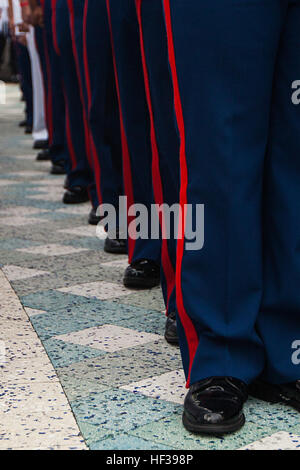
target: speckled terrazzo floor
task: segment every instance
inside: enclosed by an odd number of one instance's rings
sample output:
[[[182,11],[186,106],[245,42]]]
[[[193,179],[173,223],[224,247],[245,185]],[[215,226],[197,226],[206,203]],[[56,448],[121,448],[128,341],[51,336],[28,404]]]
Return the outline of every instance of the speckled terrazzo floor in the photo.
[[[185,431],[181,424],[182,403],[185,391],[179,351],[166,344],[162,336],[164,327],[163,305],[159,289],[143,292],[126,291],[122,285],[122,276],[127,257],[107,255],[102,251],[103,241],[95,237],[95,228],[87,226],[88,204],[68,208],[61,203],[63,178],[49,175],[49,163],[36,163],[30,136],[26,138],[17,125],[22,116],[22,104],[19,99],[18,88],[12,85],[7,87],[7,105],[0,105],[0,261],[2,271],[0,277],[0,360],[2,355],[0,390],[0,449],[16,448],[71,449],[189,449],[300,449],[300,415],[283,406],[267,404],[250,399],[246,406],[247,424],[240,432],[224,438],[196,437]]]

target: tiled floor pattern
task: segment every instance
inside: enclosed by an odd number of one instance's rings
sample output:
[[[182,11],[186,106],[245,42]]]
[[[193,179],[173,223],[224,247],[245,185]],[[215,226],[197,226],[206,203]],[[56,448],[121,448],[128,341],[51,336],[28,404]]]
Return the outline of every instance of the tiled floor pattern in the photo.
[[[14,296],[6,283],[2,286],[0,328],[9,361],[4,365],[0,388],[0,448],[21,448],[30,446],[52,448],[84,448],[74,417],[88,447],[94,449],[300,449],[300,415],[287,407],[268,404],[251,399],[246,404],[247,425],[235,435],[220,438],[194,436],[183,429],[181,422],[182,404],[185,393],[184,380],[178,349],[167,345],[162,337],[165,320],[160,289],[143,292],[127,291],[122,284],[122,274],[126,265],[126,257],[108,255],[103,252],[103,231],[96,237],[95,228],[87,225],[88,203],[75,207],[65,207],[61,202],[63,178],[49,176],[49,164],[36,162],[30,138],[24,136],[16,125],[22,116],[16,87],[10,85],[7,89],[8,103],[0,111],[0,262],[4,273],[18,297]],[[33,333],[32,324],[39,338]]]

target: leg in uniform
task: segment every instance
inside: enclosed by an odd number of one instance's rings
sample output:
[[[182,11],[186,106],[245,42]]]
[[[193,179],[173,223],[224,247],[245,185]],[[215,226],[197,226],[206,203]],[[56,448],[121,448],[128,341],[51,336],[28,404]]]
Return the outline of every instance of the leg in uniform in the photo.
[[[276,384],[277,397],[293,398],[292,404],[299,404],[299,364],[293,360],[293,346],[300,335],[298,286],[300,281],[299,237],[300,225],[298,197],[299,193],[300,107],[294,105],[291,98],[293,81],[300,76],[299,33],[300,1],[222,1],[216,4],[194,0],[163,0],[167,32],[170,67],[173,79],[175,112],[180,135],[181,205],[191,204],[195,212],[197,204],[205,204],[205,241],[202,249],[187,249],[187,240],[181,239],[177,243],[176,294],[181,352],[189,390],[185,401],[183,423],[190,431],[212,433],[233,432],[244,424],[243,404],[247,397],[247,386],[260,376],[264,386]],[[258,382],[255,393],[264,393]]]
[[[119,204],[119,196],[123,195],[122,155],[119,112],[115,82],[110,36],[105,0],[84,0],[83,48],[82,69],[83,80],[85,84],[85,92],[87,112],[91,137],[91,144],[94,160],[94,173],[98,199],[101,204],[111,204],[118,212]],[[127,253],[126,240],[118,239],[111,239],[107,237],[105,244],[105,251],[113,253]],[[90,223],[99,221],[99,217],[90,213]]]
[[[94,180],[90,156],[90,149],[89,138],[84,117],[82,94],[78,76],[78,70],[74,48],[68,2],[67,0],[56,1],[54,7],[54,13],[55,23],[54,27],[55,35],[54,41],[57,46],[60,56],[61,72],[62,72],[66,111],[66,136],[70,159],[67,163],[68,189],[65,194],[63,201],[67,204],[87,202],[91,198],[88,191]]]
[[[179,138],[174,117],[173,102],[173,91],[171,75],[169,69],[166,31],[161,0],[135,0],[140,36],[140,41],[144,76],[146,95],[150,118],[152,157],[152,173],[155,201],[157,205],[167,204],[169,209],[179,202]],[[170,224],[169,212],[161,214],[161,222],[169,226],[169,234],[166,233],[162,240],[162,254],[161,258],[162,270],[161,281],[166,307],[167,318],[165,336],[166,340],[172,344],[178,344],[178,340],[176,320],[175,270],[176,264],[176,242],[174,236],[174,224]]]
[[[21,82],[21,87],[23,94],[25,102],[25,122],[21,122],[20,125],[25,127],[25,131],[32,132],[33,118],[33,95],[32,84],[31,69],[29,53],[26,45],[22,43],[17,39],[15,43],[18,71],[20,76]]]
[[[139,39],[139,30],[134,1],[130,0],[112,0],[106,1],[111,34],[116,83],[120,109],[121,136],[123,153],[123,164],[124,188],[129,208],[136,204],[143,204],[148,210],[150,220],[151,209],[154,199],[152,184],[151,169],[152,160],[150,134],[150,124],[144,85],[144,81]],[[126,287],[150,288],[159,284],[160,278],[161,240],[144,239],[135,237],[129,237],[128,244],[129,266],[125,272],[124,283]],[[134,223],[129,216],[129,224]]]

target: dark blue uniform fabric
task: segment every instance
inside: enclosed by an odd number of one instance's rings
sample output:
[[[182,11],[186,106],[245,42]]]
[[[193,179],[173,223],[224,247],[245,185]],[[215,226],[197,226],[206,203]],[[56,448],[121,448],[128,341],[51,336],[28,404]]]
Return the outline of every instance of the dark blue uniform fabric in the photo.
[[[87,111],[86,107],[87,101],[87,90],[85,85],[84,70],[83,45],[83,38],[84,6],[84,0],[68,0],[68,5],[70,17],[71,35],[72,40],[73,54],[75,61],[77,76],[82,107],[82,117],[84,128],[84,132],[86,147],[86,152],[91,170],[94,171],[94,152],[93,154],[90,138],[90,132],[88,124]],[[89,186],[89,192],[93,207],[97,209],[100,203],[96,188],[95,179],[95,175],[93,175],[93,179]]]
[[[111,204],[118,210],[119,196],[123,194],[122,155],[119,112],[115,82],[109,27],[105,0],[85,0],[84,49],[85,58],[82,62],[82,72],[86,86],[87,113],[91,135],[91,143],[95,160],[94,169],[99,200],[103,203]]]
[[[15,40],[15,46],[17,62],[18,71],[20,75],[21,81],[21,88],[24,95],[25,103],[25,114],[28,127],[33,125],[33,99],[32,82],[31,69],[30,58],[27,47],[19,42]]]
[[[49,136],[49,146],[51,159],[54,164],[58,162],[65,162],[66,165],[70,158],[67,146],[65,124],[65,107],[60,66],[60,59],[54,47],[53,39],[52,20],[52,11],[51,0],[44,0],[43,4],[44,12],[44,29],[41,34],[40,28],[36,29],[36,37],[43,35],[39,42],[39,53],[40,57],[45,63],[43,69],[46,80],[45,86],[46,98],[47,121]]]
[[[180,333],[184,366],[189,384],[210,376],[234,376],[248,383],[260,374],[273,383],[289,382],[300,378],[299,366],[292,362],[293,342],[300,338],[300,219],[299,215],[300,173],[300,107],[292,103],[292,82],[300,78],[300,1],[276,0],[220,0],[218,4],[196,0],[163,0],[168,36],[170,61],[175,93],[175,108],[181,140],[181,202],[205,204],[205,243],[202,250],[178,251],[176,288],[178,312],[181,320]]]
[[[169,68],[166,30],[164,20],[161,0],[136,0],[137,14],[140,21],[140,31],[141,47],[144,48],[145,66],[144,71],[145,87],[149,86],[149,110],[153,117],[154,130],[157,144],[158,166],[162,188],[162,201],[159,193],[154,197],[157,204],[165,203],[170,207],[179,202],[179,139],[173,106],[173,93],[172,80]],[[168,312],[175,311],[175,279],[176,257],[176,242],[174,238],[174,221],[170,217],[170,237],[167,241],[166,245],[162,244],[162,286],[166,305]],[[156,188],[158,176],[155,165],[153,171],[153,183]],[[167,256],[171,263],[171,270],[165,260]],[[152,159],[156,158],[154,149]]]
[[[122,193],[122,155],[120,137],[120,126],[117,99],[114,80],[110,39],[105,1],[90,2],[83,0],[69,0],[69,6],[73,21],[75,43],[80,79],[80,83],[84,105],[84,117],[89,134],[91,159],[92,159],[95,183],[94,187],[95,197],[97,201],[93,207],[97,208],[100,203],[111,203],[117,210],[119,202],[119,197]]]
[[[81,98],[81,91],[77,73],[76,62],[73,53],[70,18],[67,0],[60,0],[56,2],[56,35],[61,61],[60,61],[63,80],[63,85],[66,107],[66,132],[69,152],[70,154],[70,163],[67,167],[67,172],[70,189],[75,186],[89,187],[93,184],[94,180],[91,166],[89,162],[89,143],[85,131],[85,126],[83,110],[83,104]]]
[[[138,203],[146,206],[150,215],[151,205],[154,201],[152,185],[151,164],[151,149],[149,119],[147,104],[145,94],[143,72],[139,42],[139,30],[134,1],[130,0],[112,0],[107,3],[113,43],[113,52],[115,61],[117,81],[121,110],[121,125],[124,131],[123,140],[124,175],[124,185],[129,204]],[[129,258],[131,262],[141,259],[148,259],[160,264],[160,240],[143,239],[139,238],[135,242],[129,241]],[[124,138],[128,147],[129,162],[124,151]]]

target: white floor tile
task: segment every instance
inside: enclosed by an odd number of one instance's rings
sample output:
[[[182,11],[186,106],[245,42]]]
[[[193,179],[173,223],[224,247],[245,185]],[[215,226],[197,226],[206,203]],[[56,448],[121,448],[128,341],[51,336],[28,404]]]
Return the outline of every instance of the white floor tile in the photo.
[[[0,224],[2,225],[13,226],[18,227],[16,226],[36,225],[40,224],[41,223],[46,224],[44,223],[49,223],[49,221],[45,219],[38,218],[34,218],[18,216],[13,216],[15,217],[1,217],[0,220]]]
[[[90,202],[83,204],[65,207],[65,208],[58,209],[54,212],[63,213],[74,215],[88,215],[91,209],[91,205]]]
[[[102,263],[101,262],[101,266],[106,267],[118,268],[122,268],[126,269],[128,266],[128,259],[127,255],[124,259],[118,260]]]
[[[12,176],[27,178],[40,177],[45,175],[45,172],[38,171],[24,170],[25,171],[13,172],[9,174]]]
[[[28,216],[41,213],[47,212],[47,210],[43,209],[30,207],[22,206],[16,206],[12,207],[9,207],[5,209],[1,209],[0,212],[0,217],[3,216],[16,216],[21,217]]]
[[[103,325],[105,326],[89,328],[81,331],[58,336],[55,338],[69,343],[76,344],[93,348],[108,352],[112,352],[133,347],[155,341],[162,338],[158,335],[141,332],[113,325]]]
[[[76,285],[70,287],[57,289],[59,291],[66,293],[88,297],[94,297],[100,300],[112,299],[113,298],[118,298],[118,297],[131,295],[135,292],[127,289],[121,285],[107,282],[103,281],[94,282]]]
[[[2,187],[3,185],[3,187],[11,185],[15,185],[20,183],[19,181],[15,181],[10,179],[1,179],[0,177],[0,187]]]
[[[300,437],[287,432],[279,432],[250,444],[242,448],[241,450],[300,450]]]
[[[96,228],[95,226],[87,225],[83,225],[85,226],[80,226],[70,229],[61,229],[56,232],[67,234],[74,235],[76,235],[82,237],[92,237],[96,238]]]
[[[50,192],[48,193],[42,193],[33,195],[29,195],[25,197],[28,199],[35,200],[40,200],[50,202],[61,202],[63,197],[63,192],[61,191],[57,193]]]
[[[9,281],[13,281],[26,279],[38,276],[46,275],[50,274],[49,272],[32,269],[25,268],[13,265],[6,265],[2,268],[4,273],[7,277]]]
[[[147,396],[180,404],[183,404],[187,391],[185,385],[185,378],[183,370],[176,370],[171,372],[170,372],[134,383],[129,384],[121,387],[122,389],[136,393],[140,393]]]
[[[64,179],[63,177],[59,177],[55,176],[57,177],[48,178],[44,178],[38,182],[38,187],[40,191],[40,187],[45,186],[46,188],[57,187],[61,189],[63,189]]]
[[[35,309],[27,307],[25,307],[25,310],[29,317],[32,317],[33,316],[47,313],[47,312],[43,310]]]
[[[84,251],[88,251],[88,249],[82,248],[75,248],[71,246],[55,244],[51,244],[47,245],[42,245],[33,247],[17,249],[16,251],[33,254],[36,255],[53,256],[57,256],[70,254],[77,253]]]

